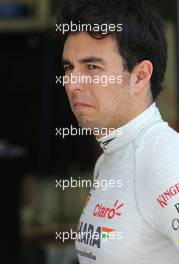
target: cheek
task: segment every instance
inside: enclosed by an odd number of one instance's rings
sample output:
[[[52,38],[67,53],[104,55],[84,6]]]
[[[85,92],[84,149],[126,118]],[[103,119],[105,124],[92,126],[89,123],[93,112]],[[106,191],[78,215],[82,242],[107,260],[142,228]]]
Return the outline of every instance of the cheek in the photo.
[[[115,84],[109,84],[106,88],[104,92],[104,97],[105,95],[106,100],[110,101],[114,103],[120,99],[118,98],[121,98],[124,92],[122,91],[124,90],[122,84],[118,84],[114,83]]]
[[[95,97],[99,107],[99,111],[104,114],[111,112],[117,111],[119,107],[120,101],[122,100],[122,96],[121,92],[120,87],[115,86],[111,85],[106,86],[108,87],[98,87],[98,90],[96,90]]]

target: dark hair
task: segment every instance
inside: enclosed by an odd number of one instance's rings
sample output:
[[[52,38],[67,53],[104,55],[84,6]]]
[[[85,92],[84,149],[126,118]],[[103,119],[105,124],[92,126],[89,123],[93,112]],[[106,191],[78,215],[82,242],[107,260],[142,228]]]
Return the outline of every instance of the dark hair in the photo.
[[[151,79],[151,88],[153,99],[156,99],[163,87],[163,82],[165,74],[167,57],[167,46],[165,34],[165,26],[160,16],[157,11],[143,0],[65,0],[60,11],[58,19],[58,23],[67,23],[81,21],[78,23],[95,24],[99,25],[104,24],[110,25],[111,24],[123,24],[123,30],[120,32],[115,31],[115,37],[117,41],[119,52],[123,58],[125,68],[130,72],[134,69],[135,65],[145,59],[150,60],[153,65],[154,70]],[[97,34],[90,34],[94,37]],[[69,33],[64,38],[66,38]]]

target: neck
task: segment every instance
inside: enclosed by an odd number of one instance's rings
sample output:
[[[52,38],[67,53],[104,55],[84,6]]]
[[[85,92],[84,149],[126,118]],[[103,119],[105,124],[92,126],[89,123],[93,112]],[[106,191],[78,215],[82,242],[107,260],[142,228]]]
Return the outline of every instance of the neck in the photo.
[[[106,136],[104,136],[97,140],[104,151],[106,153],[112,153],[112,152],[117,150],[130,142],[135,139],[140,132],[146,128],[151,128],[151,126],[159,122],[163,122],[165,125],[165,123],[162,119],[159,111],[155,103],[152,104],[152,105],[129,122],[122,126],[114,130],[113,133],[109,134]]]
[[[152,100],[151,102],[147,102],[149,103],[142,107],[137,107],[136,111],[135,111],[131,113],[120,121],[119,121],[115,124],[111,123],[111,125],[106,128],[105,129],[105,135],[104,134],[102,130],[103,129],[99,129],[99,134],[95,136],[97,140],[104,137],[105,136],[107,136],[111,134],[114,130],[121,127],[125,125],[131,121],[143,112],[153,104]]]

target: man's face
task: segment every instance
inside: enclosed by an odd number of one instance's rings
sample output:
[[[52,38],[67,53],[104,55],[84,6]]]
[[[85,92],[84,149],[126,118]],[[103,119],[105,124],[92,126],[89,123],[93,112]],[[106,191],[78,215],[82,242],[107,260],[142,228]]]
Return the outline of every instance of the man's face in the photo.
[[[70,34],[65,42],[63,54],[63,62],[66,76],[70,76],[72,74],[76,76],[91,76],[93,79],[95,75],[99,77],[106,76],[113,76],[113,83],[108,83],[105,87],[101,81],[98,83],[87,83],[83,82],[71,83],[66,84],[65,87],[69,100],[71,108],[79,123],[82,127],[93,128],[116,128],[126,123],[132,117],[133,99],[133,92],[131,78],[131,74],[124,70],[122,58],[117,49],[117,45],[115,40],[109,36],[100,40],[95,39],[85,32],[81,32],[76,34]],[[119,82],[120,76],[122,76],[122,83]]]

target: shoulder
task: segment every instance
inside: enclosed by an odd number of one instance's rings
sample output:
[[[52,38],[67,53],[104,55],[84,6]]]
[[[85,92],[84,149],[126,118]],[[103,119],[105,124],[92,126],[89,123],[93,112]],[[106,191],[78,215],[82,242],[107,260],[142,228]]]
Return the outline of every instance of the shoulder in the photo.
[[[164,122],[160,124],[157,124],[149,129],[141,135],[135,143],[135,155],[137,171],[142,174],[144,173],[149,176],[149,178],[145,177],[147,181],[147,179],[151,181],[152,177],[155,181],[158,179],[163,180],[163,182],[172,180],[173,177],[179,176],[179,134],[173,128],[169,127],[167,123]]]
[[[136,172],[135,170],[137,201],[141,211],[146,220],[159,230],[168,235],[168,233],[172,233],[172,240],[175,240],[175,233],[172,227],[172,220],[179,216],[177,212],[179,197],[179,134],[167,125],[163,123],[163,125],[156,126],[144,133],[136,144]]]

